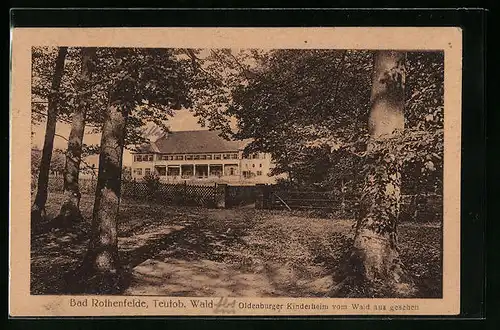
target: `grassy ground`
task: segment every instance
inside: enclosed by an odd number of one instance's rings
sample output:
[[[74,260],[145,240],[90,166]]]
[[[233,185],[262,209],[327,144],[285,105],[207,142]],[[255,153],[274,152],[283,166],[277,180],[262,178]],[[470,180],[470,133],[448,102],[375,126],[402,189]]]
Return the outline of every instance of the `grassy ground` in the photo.
[[[131,283],[125,294],[141,295],[196,296],[323,296],[333,284],[332,275],[338,271],[339,260],[348,248],[353,234],[352,221],[347,219],[309,218],[302,215],[291,215],[285,211],[266,211],[247,208],[220,210],[163,206],[155,206],[124,200],[120,208],[119,225],[119,245],[122,261],[131,272]],[[59,231],[46,232],[32,236],[32,251],[31,286],[33,294],[62,293],[62,274],[79,264],[86,247],[87,241],[85,236]],[[399,237],[402,259],[417,283],[422,297],[441,297],[441,263],[440,244],[441,230],[440,226],[407,223],[400,226]],[[49,217],[56,216],[62,195],[50,194],[46,212]],[[81,205],[84,216],[89,223],[92,211],[93,197],[83,195]]]

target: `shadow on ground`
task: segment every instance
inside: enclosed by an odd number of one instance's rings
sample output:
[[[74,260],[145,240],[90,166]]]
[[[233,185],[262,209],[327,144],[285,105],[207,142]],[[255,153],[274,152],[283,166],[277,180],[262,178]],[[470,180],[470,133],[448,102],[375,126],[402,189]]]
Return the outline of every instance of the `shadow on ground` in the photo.
[[[327,293],[332,283],[327,268],[319,263],[303,263],[305,257],[312,261],[315,257],[307,246],[285,236],[288,231],[276,233],[276,225],[283,226],[282,218],[272,225],[267,222],[268,218],[262,216],[262,212],[248,209],[240,210],[220,210],[208,212],[207,216],[201,221],[196,222],[152,244],[141,248],[139,254],[137,249],[128,253],[128,264],[133,266],[129,287],[124,293],[132,295],[203,296],[257,296],[261,297],[272,296],[322,296]],[[305,235],[303,239],[310,240]]]
[[[197,296],[321,297],[327,294],[337,279],[335,275],[339,270],[340,259],[346,252],[353,234],[352,221],[339,219],[311,218],[292,215],[286,212],[275,212],[245,208],[218,210],[198,208],[184,208],[144,204],[125,201],[121,206],[119,221],[119,248],[121,261],[126,272],[126,284],[123,294],[134,295]],[[63,278],[64,273],[78,267],[84,255],[88,241],[85,229],[89,225],[92,208],[92,202],[84,200],[82,212],[85,220],[81,228],[73,231],[53,230],[32,235],[31,264],[31,294],[69,294]],[[401,225],[400,229],[401,257],[414,276],[421,290],[422,297],[437,297],[441,296],[441,259],[439,242],[442,230],[438,225],[425,228],[421,226]],[[56,212],[49,210],[48,216]]]

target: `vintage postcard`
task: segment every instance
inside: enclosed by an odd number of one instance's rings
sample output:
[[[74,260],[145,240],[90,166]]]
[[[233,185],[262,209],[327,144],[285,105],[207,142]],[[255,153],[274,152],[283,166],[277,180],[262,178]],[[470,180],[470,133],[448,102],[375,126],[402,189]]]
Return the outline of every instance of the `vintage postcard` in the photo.
[[[232,316],[457,315],[460,311],[460,182],[462,30],[451,27],[339,28],[12,28],[11,69],[10,316]]]

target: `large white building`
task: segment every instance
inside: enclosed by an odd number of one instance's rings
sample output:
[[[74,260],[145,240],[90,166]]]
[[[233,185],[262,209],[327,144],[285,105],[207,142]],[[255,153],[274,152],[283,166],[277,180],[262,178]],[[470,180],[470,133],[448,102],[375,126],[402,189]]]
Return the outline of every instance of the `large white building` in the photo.
[[[263,183],[274,183],[276,178],[269,175],[273,165],[270,155],[265,153],[257,153],[247,156],[243,156],[243,150],[249,141],[229,141],[221,137],[217,131],[201,130],[197,131],[176,131],[166,134],[155,141],[133,153],[132,176],[133,180],[141,180],[145,175],[155,173],[165,182],[193,181],[199,183],[206,182],[250,184]]]

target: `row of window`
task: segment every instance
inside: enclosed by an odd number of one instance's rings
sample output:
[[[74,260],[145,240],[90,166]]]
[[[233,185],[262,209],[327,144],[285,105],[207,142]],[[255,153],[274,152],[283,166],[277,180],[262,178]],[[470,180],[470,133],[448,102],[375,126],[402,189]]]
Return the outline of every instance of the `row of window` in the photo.
[[[262,159],[265,159],[265,154],[260,155],[257,153],[253,153],[255,154],[245,155],[244,154],[243,159],[260,159],[262,156]]]
[[[230,159],[238,159],[238,153],[227,153],[225,154],[199,154],[177,155],[157,155],[157,160],[212,160],[212,159],[216,160],[225,159],[225,160]],[[134,162],[150,162],[154,160],[154,155],[150,154],[143,155],[134,155]],[[252,154],[248,156],[243,156],[244,159],[258,159],[260,158],[259,154]],[[263,154],[261,158],[266,158]]]
[[[256,174],[250,171],[243,171],[242,173],[245,178],[249,178],[256,175],[257,176],[262,176],[262,171],[256,171]],[[134,174],[141,176],[142,176],[143,172],[143,168],[135,168],[134,170]],[[161,177],[166,175],[166,170],[167,169],[163,168],[159,169],[158,173]],[[144,171],[144,175],[150,175],[151,173],[151,168],[145,168]],[[234,168],[229,168],[229,175],[235,175],[235,172],[236,173]],[[220,171],[216,171],[217,173],[214,172],[213,174],[219,174],[220,176]],[[192,174],[192,171],[189,171],[190,174]]]
[[[157,158],[159,160],[183,160],[184,158],[184,156],[182,155],[174,155],[176,156],[170,155],[158,155]]]
[[[145,161],[153,161],[153,155],[135,155],[134,157],[134,161],[138,162]]]

